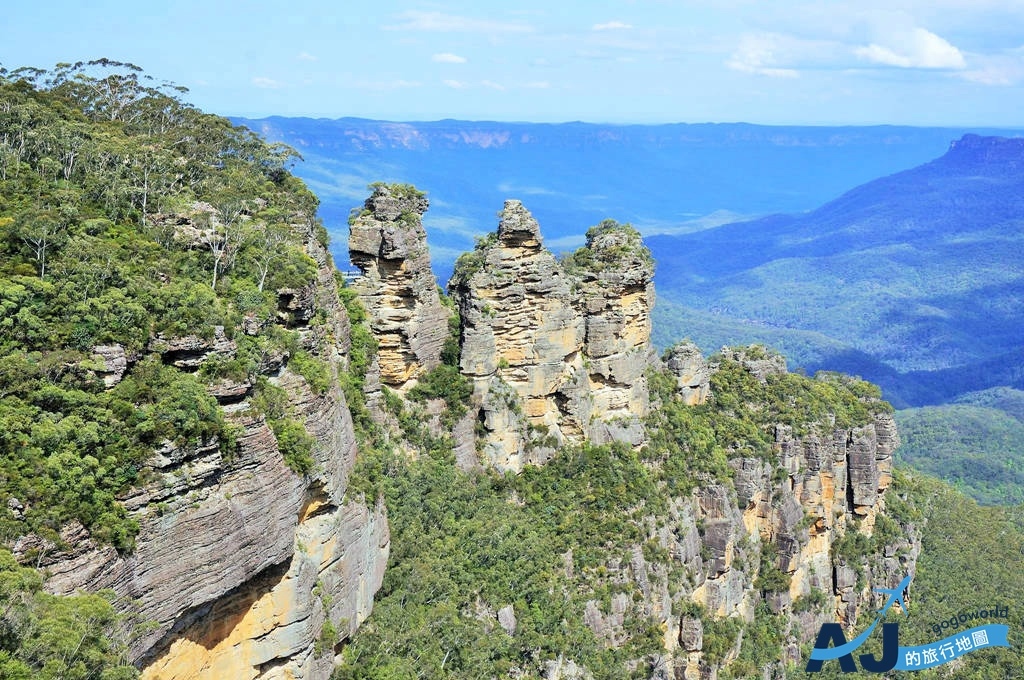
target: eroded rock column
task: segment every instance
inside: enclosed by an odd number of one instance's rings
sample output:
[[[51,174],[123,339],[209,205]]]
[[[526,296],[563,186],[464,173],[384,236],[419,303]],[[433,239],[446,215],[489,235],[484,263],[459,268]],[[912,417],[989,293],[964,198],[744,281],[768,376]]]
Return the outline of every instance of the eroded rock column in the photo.
[[[573,279],[569,277],[551,252],[543,247],[538,223],[518,200],[506,200],[497,231],[483,240],[476,250],[461,257],[448,287],[459,308],[462,320],[461,371],[475,382],[474,401],[481,406],[478,418],[483,430],[481,445],[486,462],[501,469],[519,470],[526,463],[543,461],[564,441],[582,441],[591,420],[591,405],[587,397],[587,377],[582,358],[585,325]]]
[[[649,410],[649,391],[645,374],[651,358],[651,311],[654,305],[653,260],[640,235],[634,228],[607,220],[588,231],[586,246],[576,252],[570,260],[572,270],[580,277],[586,333],[584,349],[589,388],[595,416],[589,439],[600,443],[616,439],[638,444],[644,439],[640,421]]]
[[[363,273],[353,284],[369,316],[371,329],[379,345],[378,355],[381,383],[403,393],[415,384],[416,378],[440,363],[440,355],[447,333],[448,312],[441,303],[432,269],[421,217],[429,206],[426,196],[409,185],[382,185],[375,185],[373,194],[367,199],[361,212],[350,220],[349,252],[351,260]]]

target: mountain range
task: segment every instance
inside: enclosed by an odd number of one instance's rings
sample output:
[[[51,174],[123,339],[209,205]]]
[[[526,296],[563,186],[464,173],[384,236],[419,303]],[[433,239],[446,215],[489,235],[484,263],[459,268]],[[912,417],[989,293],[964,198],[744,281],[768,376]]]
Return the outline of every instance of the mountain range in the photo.
[[[1020,329],[1024,320],[1024,259],[1020,256],[1024,233],[1024,140],[968,135],[951,145],[946,155],[918,167],[864,184],[810,213],[774,216],[720,227],[696,235],[654,236],[647,240],[661,263],[658,280],[661,297],[700,311],[704,330],[701,344],[758,337],[765,332],[793,361],[812,369],[826,368],[860,373],[883,385],[894,402],[918,405],[948,401],[963,393],[1003,385],[1020,387],[1024,378]],[[686,310],[668,305],[661,310],[669,334],[673,327],[694,331]]]
[[[347,214],[364,199],[367,185],[376,181],[410,183],[427,192],[432,204],[424,219],[436,273],[445,281],[457,256],[495,226],[494,211],[507,198],[520,198],[545,227],[549,247],[556,251],[578,248],[588,227],[609,218],[633,224],[644,234],[690,232],[757,216],[810,210],[859,184],[924,163],[943,153],[951,141],[971,131],[981,134],[1010,134],[1014,131],[883,126],[867,127],[782,127],[733,124],[609,125],[582,123],[549,124],[455,121],[398,123],[350,118],[324,119],[274,117],[262,119],[233,119],[272,141],[288,143],[302,154],[304,160],[292,168],[321,199],[320,214],[334,239],[336,261],[346,263]]]

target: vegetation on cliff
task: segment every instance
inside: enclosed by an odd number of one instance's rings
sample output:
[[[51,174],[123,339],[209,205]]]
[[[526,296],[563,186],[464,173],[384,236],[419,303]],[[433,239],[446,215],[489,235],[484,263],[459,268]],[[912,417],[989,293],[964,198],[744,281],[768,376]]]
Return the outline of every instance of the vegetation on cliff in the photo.
[[[923,680],[978,680],[1016,678],[1024,666],[1024,612],[1018,605],[1024,598],[1024,574],[1019,567],[1024,544],[1024,532],[1014,521],[1014,513],[1007,508],[979,506],[977,502],[940,480],[922,473],[903,468],[897,470],[887,497],[887,512],[899,522],[923,525],[922,549],[911,586],[908,616],[890,611],[889,620],[900,624],[900,645],[905,646],[921,645],[937,641],[955,632],[973,627],[974,623],[943,629],[941,624],[962,613],[1006,607],[1008,618],[990,618],[983,623],[1009,624],[1010,648],[994,648],[973,652],[957,665],[951,664],[913,674]],[[879,675],[867,673],[842,674],[834,661],[824,665],[822,673],[803,673],[803,665],[796,665],[787,672],[790,680],[868,680]],[[877,632],[863,649],[880,657],[879,637]],[[938,633],[932,628],[940,625]]]
[[[314,278],[317,266],[303,251],[304,238],[326,239],[326,232],[313,219],[317,199],[285,169],[294,153],[181,101],[182,89],[154,80],[132,65],[103,60],[39,70],[0,71],[0,407],[0,496],[18,501],[0,508],[0,534],[5,542],[31,531],[53,539],[64,524],[78,519],[97,540],[130,550],[136,528],[115,498],[137,481],[143,460],[164,443],[187,446],[218,441],[224,456],[231,456],[236,429],[218,407],[209,385],[225,380],[253,384],[269,356],[292,357],[296,369],[318,390],[328,378],[315,357],[296,354],[295,338],[278,315],[277,289],[299,289]],[[232,341],[238,348],[231,358],[214,353],[197,371],[160,348],[186,337],[192,347]],[[305,432],[283,412],[274,422],[287,459],[300,471],[308,467]],[[104,349],[120,359],[120,367],[107,366]]]
[[[137,670],[127,661],[127,637],[131,632],[130,622],[117,614],[110,600],[111,593],[83,594],[70,597],[53,596],[42,591],[43,579],[37,570],[19,565],[8,550],[0,547],[0,678],[11,680],[129,680],[138,676]]]
[[[674,394],[674,377],[657,371],[650,374],[653,396],[661,404],[647,420],[652,443],[639,453],[625,444],[568,446],[543,466],[527,466],[520,475],[458,471],[451,454],[431,444],[429,454],[412,459],[379,441],[375,449],[364,449],[352,481],[352,491],[385,498],[392,532],[392,558],[372,616],[346,646],[335,680],[362,680],[422,676],[439,678],[504,677],[513,672],[536,672],[547,659],[570,659],[600,678],[648,678],[659,662],[664,632],[642,608],[646,594],[625,574],[638,555],[654,570],[664,570],[678,616],[687,612],[703,620],[706,659],[720,661],[743,639],[730,671],[738,677],[781,659],[783,621],[762,603],[750,624],[738,619],[719,620],[704,608],[674,594],[683,572],[657,538],[654,527],[670,514],[670,505],[702,484],[731,482],[730,457],[755,454],[775,458],[767,437],[773,424],[786,423],[796,428],[847,427],[865,424],[873,411],[887,408],[871,385],[834,376],[777,375],[762,384],[735,359],[722,357],[713,385],[714,399],[704,406],[686,406]],[[588,600],[605,612],[620,595],[628,602],[621,625],[603,637],[585,622]],[[788,588],[788,576],[780,571],[770,549],[752,569],[760,570],[759,589],[768,593]],[[512,607],[514,634],[496,618],[498,610]]]

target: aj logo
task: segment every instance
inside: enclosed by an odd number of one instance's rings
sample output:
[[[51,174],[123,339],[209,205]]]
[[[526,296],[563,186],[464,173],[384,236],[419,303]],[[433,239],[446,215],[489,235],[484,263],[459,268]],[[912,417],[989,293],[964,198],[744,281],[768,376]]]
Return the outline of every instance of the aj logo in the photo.
[[[882,654],[880,659],[870,654],[859,654],[861,667],[868,672],[884,673],[891,670],[918,671],[942,665],[976,650],[991,647],[1009,647],[1008,635],[1009,627],[1004,624],[987,624],[954,633],[946,638],[922,645],[907,647],[899,646],[899,623],[884,623],[883,627]],[[848,643],[840,626],[834,623],[823,624],[806,668],[806,672],[820,672],[824,661],[837,660],[843,673],[856,672],[857,667],[852,655],[868,638],[894,603],[898,604],[905,614],[909,612],[905,600],[912,576],[907,575],[895,589],[874,589],[890,596],[869,628]],[[1008,608],[998,606],[993,609],[980,610],[973,614],[961,614],[950,619],[950,627],[956,628],[955,624],[989,616],[1004,617],[1008,616]]]
[[[837,659],[843,673],[856,672],[857,667],[852,655],[868,638],[892,605],[896,602],[905,614],[909,613],[905,599],[913,575],[907,575],[895,589],[874,589],[888,595],[887,601],[878,612],[874,622],[862,633],[853,640],[848,643],[840,625],[836,623],[826,623],[822,625],[806,668],[806,672],[820,672],[824,661]],[[899,634],[899,623],[884,623],[883,629],[882,659],[876,659],[872,654],[860,654],[859,659],[864,671],[881,673],[889,671],[896,667],[900,657]]]

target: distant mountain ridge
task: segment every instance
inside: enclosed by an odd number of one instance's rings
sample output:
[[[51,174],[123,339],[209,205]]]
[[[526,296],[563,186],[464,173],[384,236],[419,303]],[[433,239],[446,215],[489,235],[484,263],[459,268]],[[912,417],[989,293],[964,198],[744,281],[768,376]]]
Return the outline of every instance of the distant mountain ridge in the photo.
[[[891,389],[903,390],[907,404],[940,403],[963,392],[1001,385],[1021,386],[1024,303],[1024,140],[966,135],[939,158],[915,168],[870,182],[811,212],[799,215],[778,215],[708,230],[698,235],[654,236],[647,241],[661,264],[657,281],[661,295],[700,310],[710,311],[732,324],[741,319],[757,335],[757,325],[780,329],[816,331],[848,347],[846,352],[795,358],[804,365],[849,370],[855,354],[864,375]],[[938,379],[929,397],[929,375]]]
[[[422,150],[462,146],[488,148],[534,145],[571,147],[627,145],[637,147],[676,145],[710,145],[722,147],[746,147],[759,142],[781,147],[851,147],[880,144],[893,146],[904,145],[930,138],[936,134],[951,137],[960,135],[959,128],[919,128],[903,126],[768,126],[745,123],[679,123],[648,125],[610,124],[580,122],[548,123],[448,120],[436,121],[398,122],[348,117],[333,119],[272,116],[264,119],[234,119],[254,130],[275,138],[291,137],[299,146],[360,149],[379,148]]]
[[[294,169],[321,198],[321,214],[334,239],[336,260],[346,262],[347,215],[364,199],[367,184],[376,181],[411,183],[428,193],[432,206],[424,217],[435,269],[445,281],[456,256],[473,246],[473,238],[494,228],[494,207],[509,198],[520,198],[545,226],[548,241],[556,251],[578,248],[588,227],[609,218],[634,224],[645,234],[692,232],[758,215],[810,210],[857,185],[932,160],[968,129],[893,127],[781,127],[741,124],[608,125],[588,123],[537,124],[476,121],[390,122],[350,118],[324,119],[274,117],[256,120],[234,119],[271,140],[284,142],[298,149],[306,159]],[[1016,134],[1012,131],[975,130],[979,132]]]

